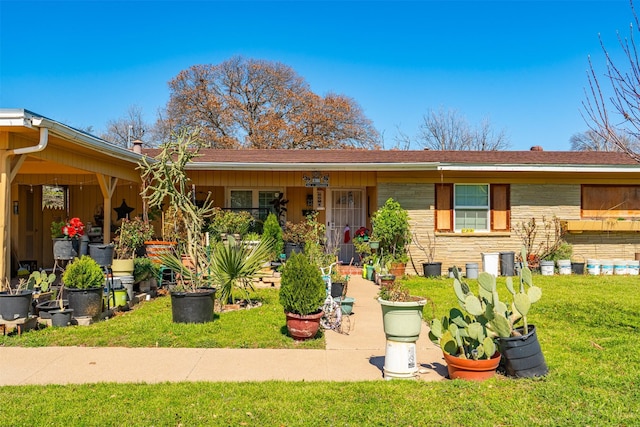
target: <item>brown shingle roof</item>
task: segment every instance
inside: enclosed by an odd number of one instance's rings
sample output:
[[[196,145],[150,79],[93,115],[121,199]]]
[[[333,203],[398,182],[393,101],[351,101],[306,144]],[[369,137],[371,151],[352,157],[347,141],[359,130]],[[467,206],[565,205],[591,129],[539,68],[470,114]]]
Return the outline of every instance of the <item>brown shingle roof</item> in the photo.
[[[290,150],[276,149],[272,150],[256,149],[224,150],[214,149],[202,149],[195,162],[218,163],[250,163],[290,164],[321,164],[325,163],[344,164],[364,164],[443,163],[501,165],[636,165],[635,161],[623,153],[615,152],[571,151],[470,151],[392,150]],[[152,157],[158,153],[159,149],[144,149],[144,153]]]

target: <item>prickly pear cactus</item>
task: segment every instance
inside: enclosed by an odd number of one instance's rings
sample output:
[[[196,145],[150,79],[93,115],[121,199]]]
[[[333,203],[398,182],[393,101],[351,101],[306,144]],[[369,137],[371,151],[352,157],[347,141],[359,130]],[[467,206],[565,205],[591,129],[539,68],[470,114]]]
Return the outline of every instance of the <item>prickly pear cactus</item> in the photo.
[[[448,316],[444,316],[442,320],[434,319],[431,323],[431,329],[429,336],[432,341],[441,347],[444,352],[461,358],[472,359],[488,359],[495,353],[496,346],[494,340],[499,334],[491,329],[491,323],[496,316],[495,307],[500,304],[496,288],[496,278],[486,273],[479,275],[480,286],[477,295],[472,292],[468,285],[461,277],[458,269],[454,266],[453,271],[454,277],[453,288],[460,307],[451,309]],[[503,303],[500,307],[506,312],[506,307]]]
[[[28,289],[32,289],[37,286],[40,287],[41,292],[47,292],[50,286],[50,285],[54,283],[56,279],[56,275],[52,273],[48,274],[44,271],[35,271],[30,274],[27,284]]]

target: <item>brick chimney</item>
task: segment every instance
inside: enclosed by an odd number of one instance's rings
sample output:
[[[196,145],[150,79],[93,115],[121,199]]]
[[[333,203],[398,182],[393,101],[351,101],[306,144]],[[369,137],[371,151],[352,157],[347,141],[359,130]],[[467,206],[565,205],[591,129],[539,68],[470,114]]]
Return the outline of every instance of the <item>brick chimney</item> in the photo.
[[[133,141],[132,142],[132,150],[134,153],[141,154],[142,149],[143,141],[137,139]]]
[[[536,146],[532,146],[530,149],[530,151],[544,151],[542,146],[538,146],[538,145]]]

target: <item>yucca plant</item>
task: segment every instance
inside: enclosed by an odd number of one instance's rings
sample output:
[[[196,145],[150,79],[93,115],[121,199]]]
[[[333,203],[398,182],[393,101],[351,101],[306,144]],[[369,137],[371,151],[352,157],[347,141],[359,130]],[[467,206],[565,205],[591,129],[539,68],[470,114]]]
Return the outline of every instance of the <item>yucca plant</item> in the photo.
[[[248,299],[249,290],[253,291],[253,279],[260,276],[262,265],[269,260],[274,246],[274,239],[263,239],[255,246],[246,245],[241,242],[236,242],[234,238],[229,236],[227,242],[218,242],[213,248],[208,273],[216,285],[220,301],[234,303],[235,301],[234,290],[239,290],[245,293]]]

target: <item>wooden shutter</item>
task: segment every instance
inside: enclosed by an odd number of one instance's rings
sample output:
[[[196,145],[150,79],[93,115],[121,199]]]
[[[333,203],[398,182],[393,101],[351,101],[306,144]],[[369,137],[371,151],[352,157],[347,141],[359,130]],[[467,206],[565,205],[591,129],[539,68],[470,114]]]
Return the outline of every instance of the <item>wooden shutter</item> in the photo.
[[[436,213],[435,218],[435,225],[436,231],[453,231],[453,184],[435,184]]]
[[[510,231],[510,184],[490,184],[491,206],[491,231]]]

